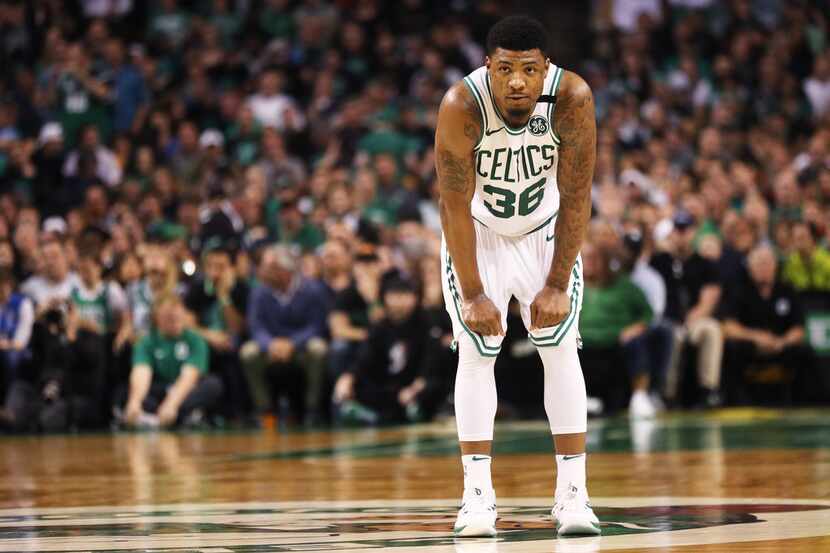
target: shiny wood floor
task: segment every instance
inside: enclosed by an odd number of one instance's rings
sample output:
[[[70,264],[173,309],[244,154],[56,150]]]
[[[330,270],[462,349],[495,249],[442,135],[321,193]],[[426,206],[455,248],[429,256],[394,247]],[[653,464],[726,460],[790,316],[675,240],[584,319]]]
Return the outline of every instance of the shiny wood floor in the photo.
[[[0,438],[0,551],[200,551],[249,553],[279,551],[370,551],[380,547],[396,552],[454,551],[469,552],[638,550],[643,551],[818,552],[830,549],[830,412],[729,411],[714,415],[689,414],[636,425],[621,419],[591,424],[588,487],[604,528],[602,539],[556,539],[544,514],[549,510],[555,476],[550,441],[543,422],[499,425],[493,471],[500,508],[500,538],[454,542],[449,533],[462,485],[452,421],[400,429],[280,434],[275,432],[14,437]]]

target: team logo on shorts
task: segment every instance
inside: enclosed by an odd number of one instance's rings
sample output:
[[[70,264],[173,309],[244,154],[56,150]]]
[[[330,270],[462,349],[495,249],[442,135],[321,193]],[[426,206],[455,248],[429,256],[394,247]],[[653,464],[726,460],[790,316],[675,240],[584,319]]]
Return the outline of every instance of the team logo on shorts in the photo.
[[[539,115],[535,115],[529,120],[528,127],[532,135],[537,136],[541,136],[548,132],[549,126],[547,119]]]

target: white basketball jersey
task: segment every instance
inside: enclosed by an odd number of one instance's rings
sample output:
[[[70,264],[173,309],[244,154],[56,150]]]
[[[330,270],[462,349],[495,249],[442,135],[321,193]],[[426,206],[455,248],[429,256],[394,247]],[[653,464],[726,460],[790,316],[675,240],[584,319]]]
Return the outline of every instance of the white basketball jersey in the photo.
[[[511,128],[503,118],[492,94],[488,69],[482,66],[463,79],[472,93],[480,110],[483,125],[481,136],[475,148],[476,188],[471,208],[473,218],[500,235],[521,236],[542,227],[555,216],[559,207],[559,194],[557,186],[558,140],[553,131],[552,116],[554,103],[538,102],[526,125],[520,128]],[[555,96],[564,71],[551,63],[543,87],[543,94]]]

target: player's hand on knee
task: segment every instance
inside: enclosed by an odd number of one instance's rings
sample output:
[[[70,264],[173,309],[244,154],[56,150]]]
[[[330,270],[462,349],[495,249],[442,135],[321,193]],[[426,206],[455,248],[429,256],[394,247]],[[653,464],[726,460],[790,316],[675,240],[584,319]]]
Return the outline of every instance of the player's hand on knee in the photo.
[[[462,317],[465,323],[472,331],[484,336],[504,336],[504,331],[501,319],[501,313],[491,300],[484,293],[464,301],[462,307]]]
[[[530,308],[531,320],[531,330],[550,327],[558,324],[566,318],[570,310],[570,299],[565,290],[555,288],[546,286],[537,294]]]

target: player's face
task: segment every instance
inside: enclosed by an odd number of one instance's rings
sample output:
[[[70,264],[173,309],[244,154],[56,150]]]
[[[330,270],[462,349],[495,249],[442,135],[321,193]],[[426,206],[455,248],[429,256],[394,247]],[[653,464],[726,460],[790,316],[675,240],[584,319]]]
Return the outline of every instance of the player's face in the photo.
[[[543,86],[550,61],[537,49],[525,51],[516,51],[497,48],[492,54],[486,58],[486,63],[490,76],[492,91],[499,109],[512,123],[525,124],[543,91]]]

